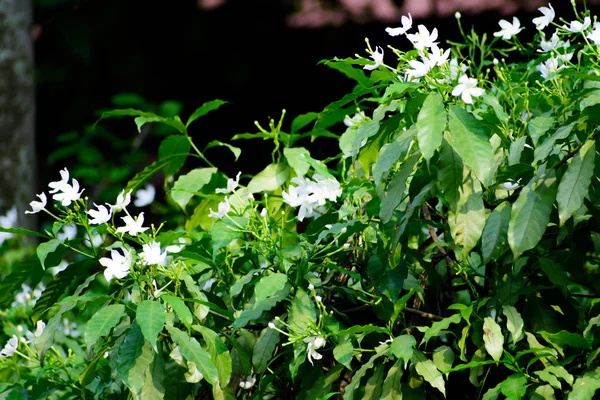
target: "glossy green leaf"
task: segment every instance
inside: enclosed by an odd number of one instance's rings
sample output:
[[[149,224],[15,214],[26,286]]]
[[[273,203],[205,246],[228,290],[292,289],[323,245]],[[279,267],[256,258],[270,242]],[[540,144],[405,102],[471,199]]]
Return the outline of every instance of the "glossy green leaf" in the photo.
[[[134,324],[125,336],[125,339],[119,347],[117,353],[117,361],[116,368],[120,378],[133,393],[139,393],[144,383],[146,371],[154,358],[154,353],[151,345],[145,339],[138,325]]]
[[[413,174],[415,165],[417,164],[420,158],[420,154],[418,153],[408,158],[403,164],[400,170],[396,174],[387,189],[387,193],[383,199],[382,199],[380,211],[379,215],[383,223],[387,223],[392,217],[394,211],[402,201],[407,184],[407,178]]]
[[[213,175],[217,170],[214,168],[199,168],[191,171],[184,175],[181,175],[174,184],[170,194],[173,200],[184,210],[190,200],[194,195],[194,193],[199,191],[205,185],[209,183]]]
[[[256,301],[261,301],[273,295],[284,288],[287,282],[287,275],[280,273],[273,273],[275,274],[266,275],[262,277],[256,285],[254,290],[256,298]]]
[[[529,121],[527,127],[529,136],[530,136],[534,145],[537,146],[539,141],[539,138],[545,134],[554,124],[554,119],[550,117],[535,117]]]
[[[379,400],[382,393],[382,386],[384,378],[384,365],[380,364],[375,366],[374,371],[371,377],[367,381],[364,387],[364,394],[362,399],[367,400]]]
[[[198,341],[194,338],[190,337],[182,331],[172,326],[167,325],[166,327],[174,343],[178,345],[183,356],[186,360],[194,363],[198,369],[203,375],[207,382],[214,386],[219,384],[219,373],[211,358],[210,354],[202,348]]]
[[[464,167],[461,159],[457,152],[444,140],[441,146],[441,150],[439,159],[438,180],[441,186],[445,200],[448,202],[450,210],[456,211],[460,197],[460,193],[459,189],[462,188],[464,177]]]
[[[491,213],[486,220],[484,229],[481,237],[482,241],[481,246],[483,262],[486,263],[499,257],[508,247],[508,237],[507,237],[511,211],[511,204],[505,201],[498,205]]]
[[[463,185],[456,213],[450,211],[448,214],[448,220],[452,237],[456,245],[461,246],[463,257],[466,257],[469,252],[476,246],[483,232],[485,224],[485,211],[481,186],[478,180],[468,179]]]
[[[442,143],[443,135],[446,125],[446,112],[442,96],[437,92],[433,91],[427,96],[418,115],[416,123],[417,134],[419,147],[425,159],[429,161]]]
[[[368,370],[372,369],[376,360],[383,356],[388,349],[388,345],[380,345],[375,349],[376,353],[356,371],[352,377],[351,383],[346,386],[344,391],[343,398],[345,400],[352,400],[354,397],[354,393],[359,386],[362,377],[364,377]]]
[[[309,171],[310,165],[307,161],[306,157],[311,155],[305,148],[301,147],[295,148],[284,148],[283,152],[287,162],[290,166],[295,172],[297,176],[302,177]]]
[[[0,232],[5,233],[9,233],[17,235],[23,235],[34,236],[46,239],[48,239],[48,236],[38,232],[22,228],[10,228],[0,227]]]
[[[513,374],[504,380],[500,385],[500,390],[503,395],[506,396],[507,400],[517,400],[522,398],[525,396],[527,388],[527,379],[524,375],[520,374]]]
[[[388,371],[387,375],[383,383],[381,398],[381,400],[394,400],[402,398],[402,387],[401,380],[403,372],[401,360],[398,360]]]
[[[350,340],[341,340],[335,347],[333,351],[334,358],[340,363],[350,370],[352,369],[351,364],[353,357],[354,348]]]
[[[187,153],[183,154],[173,154],[165,157],[154,162],[146,167],[139,173],[132,178],[127,184],[125,188],[125,192],[134,192],[143,186],[145,182],[149,179],[155,174],[161,170],[172,161],[176,159],[187,156]]]
[[[508,232],[508,241],[511,248],[516,259],[524,252],[535,247],[542,237],[550,220],[550,216],[556,195],[556,179],[553,174],[549,174],[539,180],[535,177],[522,189],[512,208]]]
[[[302,289],[298,288],[290,306],[288,317],[288,322],[293,328],[299,332],[303,331],[308,327],[317,322],[317,315],[314,300]]]
[[[573,385],[573,390],[569,394],[567,398],[569,400],[588,400],[593,399],[598,389],[600,389],[600,366],[594,370],[586,372],[582,377],[577,378]]]
[[[185,325],[189,328],[193,321],[193,316],[189,308],[186,306],[184,301],[178,297],[170,295],[162,295],[160,298],[167,302],[173,309],[181,321]]]
[[[438,337],[441,334],[443,330],[447,330],[451,324],[455,324],[461,322],[462,318],[460,314],[455,314],[451,316],[443,319],[444,320],[434,322],[431,326],[426,328],[423,330],[424,334],[423,336],[422,343],[428,343],[429,340],[434,337]]]
[[[502,334],[501,328],[491,317],[487,317],[484,319],[483,330],[483,338],[486,350],[491,357],[496,361],[499,361],[502,355],[504,349],[503,348],[504,338]]]
[[[267,368],[270,361],[271,361],[276,348],[280,340],[280,333],[274,329],[266,328],[261,333],[252,351],[252,363],[255,373],[262,374]]]
[[[292,120],[291,129],[291,133],[293,134],[297,132],[311,123],[316,120],[319,114],[314,112],[310,112],[308,113],[299,115]]]
[[[151,344],[154,349],[156,349],[156,342],[158,334],[163,330],[166,319],[166,313],[163,304],[157,301],[149,300],[143,300],[138,306],[136,312],[136,322],[140,327],[145,339]]]
[[[288,166],[282,163],[275,163],[268,166],[256,175],[252,179],[248,184],[248,189],[249,193],[254,193],[268,191],[274,191],[283,185],[287,180],[291,171]]]
[[[207,144],[204,150],[205,151],[211,148],[218,147],[225,147],[229,149],[233,154],[235,158],[235,162],[236,161],[238,160],[242,150],[240,148],[227,143],[222,142],[217,140],[213,140]]]
[[[115,327],[125,312],[125,306],[121,304],[112,304],[99,309],[90,319],[87,323],[84,335],[84,341],[87,346],[90,346],[96,343],[100,337],[108,335],[113,327]]]
[[[455,355],[451,348],[447,346],[440,346],[434,350],[433,357],[433,362],[437,369],[443,373],[448,373],[450,369],[451,369],[455,359]]]
[[[416,132],[415,128],[401,132],[394,140],[393,142],[384,144],[379,151],[376,161],[372,169],[372,173],[376,187],[377,193],[380,199],[384,198],[383,182],[384,178],[388,176],[390,170],[398,160],[405,157],[409,149]]]
[[[479,181],[486,185],[488,181],[492,166],[494,156],[491,145],[485,130],[481,124],[472,114],[457,106],[451,106],[449,112],[449,129],[445,136],[446,139],[463,161],[473,172]]]
[[[538,376],[540,380],[541,380],[548,383],[555,388],[560,389],[558,390],[562,389],[562,386],[560,382],[555,375],[552,374],[545,370],[540,370],[542,371],[535,371],[534,374]]]
[[[49,254],[53,252],[61,245],[61,241],[58,239],[50,239],[49,241],[45,242],[39,244],[36,250],[36,253],[40,261],[41,265],[45,268],[45,261]]]
[[[442,375],[438,370],[433,362],[427,358],[424,354],[419,351],[415,351],[413,355],[412,361],[415,367],[416,372],[427,382],[433,387],[437,389],[446,397],[445,384],[444,379]]]
[[[511,333],[513,345],[515,345],[523,336],[524,322],[520,314],[515,307],[507,305],[502,306],[502,312],[506,318],[507,329]]]
[[[569,137],[576,123],[574,122],[571,124],[559,127],[554,134],[542,142],[541,145],[535,147],[534,152],[534,164],[539,163],[545,160],[548,155],[559,150],[559,146],[555,145],[557,141],[565,139]]]
[[[216,332],[204,326],[198,325],[194,325],[193,328],[197,331],[201,333],[206,344],[212,360],[218,371],[219,381],[220,386],[224,388],[228,385],[232,374],[232,360],[228,348]]]
[[[402,335],[395,338],[392,342],[390,348],[391,352],[394,356],[400,360],[404,360],[405,366],[412,357],[414,348],[416,344],[416,339],[411,335]]]
[[[184,164],[191,146],[187,138],[181,135],[170,135],[161,142],[159,149],[159,161],[168,158],[169,162],[165,164],[163,168],[165,176],[171,176],[177,173]],[[182,155],[179,157],[169,157],[174,154]]]
[[[572,158],[569,165],[558,186],[557,198],[560,226],[578,210],[583,204],[584,199],[588,194],[589,189],[594,173],[595,159],[596,155],[595,144],[594,140],[588,140],[581,148],[579,152]]]
[[[197,119],[207,114],[212,111],[216,110],[223,105],[228,104],[228,102],[217,99],[205,103],[197,109],[192,114],[188,119],[185,126],[187,127],[193,122]]]

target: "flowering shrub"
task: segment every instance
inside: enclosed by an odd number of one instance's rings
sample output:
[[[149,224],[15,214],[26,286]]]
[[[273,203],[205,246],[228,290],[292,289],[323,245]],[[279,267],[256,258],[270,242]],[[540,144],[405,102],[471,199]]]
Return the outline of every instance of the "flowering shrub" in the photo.
[[[158,160],[133,177],[112,204],[98,204],[65,168],[27,213],[45,212],[56,221],[41,233],[5,226],[4,235],[27,234],[42,237],[34,258],[19,265],[0,284],[2,305],[17,304],[0,314],[6,345],[0,353],[0,392],[30,391],[33,397],[134,398],[284,398],[326,399],[338,395],[345,399],[452,398],[545,398],[592,399],[600,384],[600,223],[596,147],[600,117],[600,25],[576,9],[574,21],[558,21],[550,5],[530,25],[502,20],[493,39],[471,32],[449,49],[439,44],[438,33],[403,16],[401,28],[387,28],[392,41],[409,39],[415,49],[406,52],[367,45],[370,58],[334,59],[326,64],[358,82],[353,91],[321,112],[299,115],[284,132],[283,118],[256,133],[237,134],[233,140],[259,139],[273,142],[272,163],[255,176],[226,177],[204,155],[211,146],[227,146],[237,159],[240,148],[213,141],[201,152],[188,130],[193,121],[225,104],[220,99],[204,104],[184,122],[179,116],[165,117],[131,108],[105,112],[101,118],[133,117],[139,130],[150,123],[160,123],[177,131],[161,141]],[[155,202],[156,190],[145,182],[162,172],[167,205],[186,216],[182,223],[166,220],[150,224],[144,213],[131,211]],[[298,144],[307,139],[339,140],[340,153],[322,161]],[[523,29],[539,29],[532,43],[522,44],[517,37]],[[181,170],[192,157],[205,166]],[[42,282],[34,304],[30,289]],[[42,268],[53,269],[53,278],[43,274]],[[509,64],[509,55],[524,61]],[[29,321],[26,329],[14,321]]]

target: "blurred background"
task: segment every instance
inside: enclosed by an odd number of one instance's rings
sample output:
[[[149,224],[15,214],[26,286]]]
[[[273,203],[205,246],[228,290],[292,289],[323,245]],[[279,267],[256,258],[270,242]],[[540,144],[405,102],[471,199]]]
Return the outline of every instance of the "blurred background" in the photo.
[[[390,38],[383,29],[398,26],[402,15],[412,13],[414,27],[422,23],[430,29],[437,27],[442,47],[447,40],[461,40],[454,13],[461,11],[463,28],[489,34],[498,30],[498,20],[516,14],[526,28],[522,36],[533,35],[535,28],[531,20],[547,2],[535,0],[138,0],[0,0],[0,85],[2,89],[0,96],[0,214],[16,202],[20,217],[35,194],[45,190],[49,181],[58,179],[58,171],[66,166],[85,185],[100,185],[95,194],[104,186],[119,186],[154,159],[160,142],[169,132],[153,126],[151,131],[138,134],[132,120],[103,122],[93,127],[102,110],[131,107],[153,111],[166,115],[180,114],[186,117],[204,102],[217,98],[231,102],[194,124],[192,131],[200,148],[213,139],[228,141],[235,133],[256,132],[254,120],[266,126],[270,117],[278,119],[283,108],[287,110],[285,130],[297,114],[320,110],[353,89],[353,81],[318,62],[325,59],[350,57],[357,53],[366,56],[364,39],[368,37],[372,45],[393,46],[407,51],[410,43],[403,37]],[[238,163],[226,150],[216,149],[206,155],[231,176],[241,169],[245,173],[257,173],[270,159],[270,151],[260,142],[236,143],[245,149]],[[558,18],[573,19],[573,11],[569,0],[553,1]],[[311,150],[317,158],[326,157],[329,147],[325,144]],[[598,1],[586,3],[596,11]],[[20,225],[31,225],[33,220],[29,218]]]

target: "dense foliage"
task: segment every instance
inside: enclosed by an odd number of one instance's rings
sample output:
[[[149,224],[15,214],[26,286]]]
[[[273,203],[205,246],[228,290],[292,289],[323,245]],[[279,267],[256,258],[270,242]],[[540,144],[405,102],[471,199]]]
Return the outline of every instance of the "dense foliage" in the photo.
[[[427,398],[591,399],[600,387],[600,219],[596,145],[600,120],[600,28],[585,11],[559,25],[550,6],[534,22],[539,32],[530,44],[519,42],[520,21],[503,21],[493,39],[471,32],[447,51],[437,46],[437,29],[413,28],[410,16],[402,18],[402,27],[386,30],[396,40],[410,39],[415,49],[405,53],[390,47],[385,65],[383,48],[367,46],[371,59],[332,59],[326,64],[356,81],[355,90],[318,113],[300,115],[284,126],[284,116],[256,132],[236,135],[233,140],[263,140],[272,152],[272,162],[255,176],[241,175],[228,179],[205,155],[211,147],[226,147],[237,160],[241,148],[214,140],[200,151],[188,129],[193,122],[226,103],[219,100],[206,103],[187,118],[130,108],[103,112],[101,119],[133,117],[138,130],[163,126],[158,158],[129,181],[112,204],[102,205],[65,170],[31,206],[30,214],[45,211],[55,221],[40,233],[9,227],[15,210],[3,217],[2,241],[17,233],[41,237],[33,258],[14,264],[0,284],[1,318],[6,345],[0,354],[0,391],[8,398],[237,398],[372,399]],[[338,140],[341,153],[319,161],[302,144]],[[164,204],[160,204],[147,180],[160,173],[164,178]],[[162,219],[149,225],[149,212],[132,212],[133,207],[147,207]]]

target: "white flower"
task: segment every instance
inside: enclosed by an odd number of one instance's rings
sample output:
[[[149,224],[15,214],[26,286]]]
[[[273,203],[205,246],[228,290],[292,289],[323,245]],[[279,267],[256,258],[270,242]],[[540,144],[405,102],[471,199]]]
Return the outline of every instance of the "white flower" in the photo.
[[[351,127],[355,126],[359,123],[362,122],[365,117],[365,115],[364,111],[359,111],[361,112],[357,113],[352,117],[351,117],[347,115],[346,116],[343,122],[347,127]]]
[[[596,26],[593,31],[589,34],[588,33],[587,38],[593,42],[597,45],[600,45],[600,26]]]
[[[52,189],[48,192],[52,194],[62,190],[61,188],[68,184],[69,178],[69,172],[67,168],[63,168],[65,169],[59,171],[61,176],[61,180],[59,181],[51,182],[47,185]]]
[[[541,49],[538,49],[537,52],[548,52],[556,50],[561,47],[566,48],[570,47],[570,43],[569,41],[563,42],[559,39],[558,34],[555,32],[552,36],[550,41],[548,41],[542,40],[540,44]]]
[[[17,221],[17,209],[14,205],[4,216],[0,216],[0,226],[7,228],[12,228],[16,225]],[[15,236],[11,233],[5,232],[0,232],[0,244],[2,244],[5,240]]]
[[[462,16],[460,12],[458,11],[456,11],[454,17],[455,15],[455,17],[457,20],[461,18]]]
[[[59,191],[53,195],[53,200],[60,201],[62,206],[67,207],[73,202],[79,199],[84,190],[79,191],[80,188],[79,183],[76,179],[72,179],[72,185],[66,184],[62,184],[57,187]]]
[[[166,265],[167,250],[161,253],[160,243],[153,241],[149,243],[144,245],[143,244],[142,252],[139,254],[144,264],[149,265]]]
[[[408,16],[402,16],[401,19],[402,27],[394,28],[387,27],[385,30],[389,35],[394,37],[397,36],[404,34],[409,30],[412,28],[412,17],[410,13],[409,12]]]
[[[246,378],[246,381],[244,381],[240,382],[239,386],[242,388],[247,390],[252,388],[256,382],[256,379],[254,375],[251,375]]]
[[[342,246],[344,250],[348,250],[350,246],[350,244],[348,243],[344,243],[344,245]]]
[[[565,25],[562,27],[569,31],[573,33],[577,33],[582,32],[589,28],[591,24],[591,20],[589,16],[587,16],[586,18],[585,16],[583,23],[579,21],[575,20],[570,22],[570,26],[568,27]]]
[[[267,209],[268,208],[262,208],[261,212],[260,213],[261,218],[266,218],[268,214]]]
[[[312,192],[308,197],[308,200],[319,205],[324,205],[327,199],[335,202],[342,193],[339,182],[334,179],[330,179],[320,176],[322,175],[315,174],[312,178],[316,181],[312,185],[311,183],[310,188]]]
[[[179,245],[171,245],[166,247],[165,250],[166,252],[171,253],[177,253],[181,251],[185,246],[187,243],[186,239],[182,237],[178,239],[178,241]]]
[[[326,345],[326,341],[323,337],[319,336],[310,336],[312,337],[305,338],[304,341],[307,345],[307,357],[310,363],[314,366],[313,359],[318,360],[322,358],[322,355],[316,351]]]
[[[62,322],[63,322],[63,331],[64,335],[74,337],[72,338],[76,338],[81,335],[81,331],[77,330],[77,326],[74,322],[70,322],[67,318],[64,318]]]
[[[55,237],[61,241],[61,242],[73,240],[77,235],[77,226],[74,224],[69,224],[71,225],[67,225],[63,226],[62,231],[57,233]]]
[[[138,190],[135,194],[136,199],[134,201],[134,206],[139,207],[144,207],[151,204],[154,200],[156,191],[153,185],[147,183],[144,188]]]
[[[448,62],[448,58],[450,54],[450,49],[447,49],[445,52],[436,45],[431,46],[431,53],[426,57],[422,57],[429,63],[431,67],[437,66],[441,66]]]
[[[421,51],[425,48],[429,48],[437,44],[436,40],[438,36],[437,28],[434,28],[430,33],[428,29],[423,25],[419,25],[418,28],[419,33],[413,34],[407,34],[406,36],[413,44],[416,49]]]
[[[110,205],[108,204],[108,208],[102,205],[93,204],[97,207],[97,210],[90,210],[86,213],[93,218],[89,220],[89,224],[98,224],[96,225],[107,223],[110,219],[112,214],[112,210],[110,209]]]
[[[460,95],[463,101],[467,104],[472,104],[473,102],[472,97],[476,97],[480,96],[484,94],[484,90],[477,87],[478,81],[474,78],[470,78],[465,74],[459,78],[459,85],[456,86],[452,92],[452,96],[456,96]]]
[[[107,281],[110,281],[114,276],[118,279],[123,278],[128,275],[130,269],[132,264],[131,252],[123,249],[123,255],[116,250],[111,250],[111,258],[104,257],[99,260],[100,264],[106,268],[104,271],[104,275]]]
[[[457,59],[452,59],[449,64],[450,70],[450,76],[451,80],[455,80],[458,76],[459,72],[465,73],[467,71],[468,67],[462,63],[458,64],[458,63]]]
[[[532,22],[536,25],[537,30],[542,30],[550,24],[554,20],[555,16],[555,12],[550,3],[548,7],[541,7],[538,9],[544,16],[534,18]]]
[[[545,62],[537,66],[536,68],[541,74],[544,79],[549,79],[549,76],[554,73],[563,68],[565,68],[565,65],[559,66],[558,62],[559,60],[560,59],[554,57],[549,59]]]
[[[131,200],[131,191],[126,192],[125,194],[124,190],[118,195],[117,199],[116,204],[111,206],[112,210],[116,212],[120,211],[124,209],[130,204]]]
[[[426,75],[430,70],[429,63],[415,60],[410,60],[408,63],[411,68],[406,70],[406,75],[411,82],[413,79],[422,77]]]
[[[378,46],[377,46],[375,50],[370,57],[374,60],[375,64],[367,65],[364,66],[363,69],[368,70],[373,70],[379,67],[383,62],[384,52],[382,48]]]
[[[513,24],[505,20],[499,20],[499,24],[502,29],[499,31],[492,34],[496,37],[502,37],[503,40],[509,40],[525,28],[520,27],[520,22],[517,17],[513,17]]]
[[[69,266],[69,263],[65,260],[63,259],[57,266],[49,268],[48,271],[54,276],[63,271]]]
[[[315,173],[314,178],[314,182],[309,179],[299,178],[297,177],[292,179],[292,183],[294,183],[298,186],[289,186],[288,192],[283,191],[282,195],[284,202],[293,207],[300,207],[298,215],[299,222],[306,218],[320,216],[325,210],[324,204],[327,200],[336,201],[338,196],[341,195],[341,190],[338,182],[333,179],[327,179]]]
[[[4,358],[12,356],[17,349],[18,345],[18,339],[16,335],[13,335],[11,339],[9,339],[9,340],[5,346],[1,352],[0,350],[0,358]]]
[[[46,208],[45,207],[47,203],[47,199],[46,195],[43,191],[41,194],[36,194],[36,196],[41,200],[39,201],[34,201],[30,202],[30,206],[32,207],[32,211],[25,211],[25,214],[32,214],[37,213],[42,210]]]
[[[515,182],[505,182],[499,185],[498,186],[499,189],[510,191],[508,190],[515,190],[519,188],[521,179],[520,179]]]
[[[223,193],[225,194],[234,192],[237,187],[239,186],[239,182],[241,175],[241,170],[236,176],[235,180],[230,178],[227,180],[227,188],[225,189],[216,189],[215,192],[218,193]]]
[[[149,227],[142,227],[144,220],[144,214],[142,211],[135,220],[130,216],[120,217],[125,223],[126,225],[117,229],[117,233],[128,233],[132,236],[137,236],[137,234],[146,231]]]
[[[209,209],[209,217],[219,219],[226,215],[230,210],[231,206],[229,202],[227,197],[225,197],[223,202],[218,203],[218,209],[216,212],[212,210],[212,208]]]
[[[27,337],[26,343],[30,343],[34,342],[34,340],[42,334],[46,326],[46,325],[42,320],[38,320],[36,326],[36,331],[34,332],[27,331],[26,333],[26,337]]]

